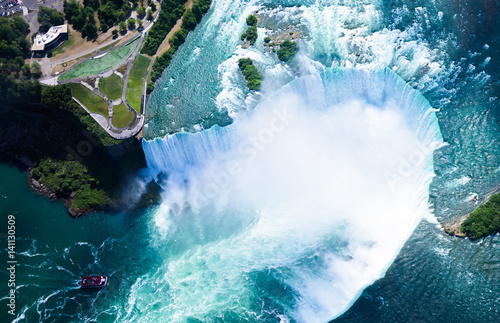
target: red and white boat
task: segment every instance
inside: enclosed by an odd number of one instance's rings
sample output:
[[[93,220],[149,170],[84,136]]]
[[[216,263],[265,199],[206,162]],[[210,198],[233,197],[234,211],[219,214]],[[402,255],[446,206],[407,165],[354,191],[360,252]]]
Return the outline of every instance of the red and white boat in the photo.
[[[106,276],[88,276],[86,277],[82,277],[80,284],[81,289],[82,288],[100,288],[105,287],[108,283],[108,277]]]

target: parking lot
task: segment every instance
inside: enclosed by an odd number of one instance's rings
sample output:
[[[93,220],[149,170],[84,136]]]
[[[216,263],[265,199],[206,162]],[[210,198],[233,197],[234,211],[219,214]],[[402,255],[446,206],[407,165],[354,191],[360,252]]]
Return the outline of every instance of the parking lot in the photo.
[[[0,0],[0,16],[5,17],[11,16],[17,14],[22,16],[22,12],[23,6],[20,0]]]
[[[41,5],[43,5],[47,7],[55,9],[62,12],[63,8],[63,0],[44,0],[46,1],[40,0],[22,0],[24,6],[31,10],[36,10]]]

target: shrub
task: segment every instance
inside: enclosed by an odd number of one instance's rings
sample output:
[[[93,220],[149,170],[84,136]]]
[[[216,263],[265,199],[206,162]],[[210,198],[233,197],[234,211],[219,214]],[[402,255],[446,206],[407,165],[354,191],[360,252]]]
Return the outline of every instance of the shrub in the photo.
[[[246,19],[246,21],[247,25],[252,26],[256,26],[257,22],[257,17],[254,15],[253,14],[249,15]]]
[[[120,32],[126,32],[126,23],[123,21],[119,23],[119,26]]]
[[[134,18],[130,18],[127,20],[128,28],[132,30],[133,28],[134,30],[135,26],[136,22]]]
[[[280,44],[280,48],[277,52],[278,56],[278,58],[282,61],[288,62],[295,54],[297,50],[297,44],[288,40],[285,40],[284,42]]]
[[[500,232],[500,194],[495,194],[484,204],[480,206],[473,212],[469,216],[461,225],[461,230],[471,239],[476,239]]]
[[[259,90],[263,78],[256,67],[253,64],[252,60],[249,58],[243,58],[238,61],[238,64],[241,71],[247,82],[247,85],[250,90]]]
[[[245,40],[245,39],[250,42],[251,45],[254,45],[256,40],[258,36],[257,32],[257,28],[254,26],[250,26],[241,36],[241,40]]]
[[[140,17],[144,17],[145,13],[146,13],[146,9],[145,8],[141,6],[142,7],[138,7],[136,10],[138,16]]]
[[[152,82],[148,82],[147,85],[146,91],[148,95],[149,94],[154,90],[154,84]]]
[[[270,43],[271,39],[268,35],[267,37],[264,38],[264,42],[267,44]]]

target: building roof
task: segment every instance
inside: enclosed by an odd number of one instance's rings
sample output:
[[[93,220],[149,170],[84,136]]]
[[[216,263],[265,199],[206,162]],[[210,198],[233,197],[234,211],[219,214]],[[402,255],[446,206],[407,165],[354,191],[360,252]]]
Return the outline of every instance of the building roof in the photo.
[[[63,24],[65,25],[56,26],[52,26],[46,33],[42,35],[38,34],[34,39],[33,45],[31,49],[33,51],[43,51],[47,45],[49,45],[59,38],[59,36],[63,34],[67,34],[68,32],[67,24]]]

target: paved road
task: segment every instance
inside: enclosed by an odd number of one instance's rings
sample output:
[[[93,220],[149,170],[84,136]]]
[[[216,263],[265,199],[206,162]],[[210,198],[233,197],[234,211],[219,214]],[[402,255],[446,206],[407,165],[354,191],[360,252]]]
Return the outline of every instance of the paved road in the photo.
[[[98,87],[93,88],[83,81],[89,77],[85,77],[64,81],[58,81],[57,76],[53,77],[51,74],[53,67],[89,54],[97,50],[98,55],[108,52],[122,45],[116,46],[103,52],[99,53],[99,49],[103,48],[111,43],[121,39],[128,34],[117,37],[109,42],[79,53],[79,54],[53,61],[45,57],[40,60],[45,77],[40,80],[41,83],[51,85],[80,82],[105,100],[108,106],[108,119],[99,114],[91,113],[80,101],[74,100],[80,105],[107,131],[109,135],[116,139],[125,139],[134,136],[142,129],[144,122],[144,110],[146,91],[146,82],[154,60],[152,60],[148,68],[144,79],[142,92],[140,113],[138,114],[136,110],[130,106],[126,99],[126,93],[130,71],[134,60],[138,53],[146,33],[152,26],[158,15],[158,13],[153,21],[145,23],[145,27],[140,36],[140,40],[134,49],[125,60],[127,64],[127,68],[122,78],[124,82],[121,99],[120,99],[134,115],[132,122],[128,127],[121,128],[117,128],[112,125],[113,104],[108,97],[99,91]],[[100,78],[108,77],[115,69],[111,69],[92,77]],[[87,58],[80,61],[77,65],[88,59],[92,59],[95,55],[93,57]],[[33,17],[27,14],[26,20],[30,21],[28,16],[33,20]],[[47,2],[51,1],[55,3],[61,0],[47,0]],[[33,2],[38,0],[28,0]],[[36,21],[36,16],[34,16],[34,21]]]

